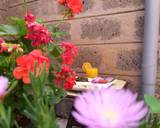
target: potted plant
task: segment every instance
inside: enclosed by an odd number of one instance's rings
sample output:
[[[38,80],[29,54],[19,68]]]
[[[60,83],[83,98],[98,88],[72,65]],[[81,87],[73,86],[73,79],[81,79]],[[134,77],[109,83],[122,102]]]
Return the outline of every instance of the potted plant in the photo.
[[[58,25],[44,25],[43,21],[37,18],[26,8],[26,13],[23,18],[13,17],[9,17],[9,24],[1,24],[0,27],[0,90],[0,127],[3,128],[23,127],[32,128],[56,128],[57,126],[54,106],[60,101],[60,99],[66,95],[65,90],[71,89],[75,83],[76,74],[71,67],[78,53],[77,47],[73,44],[69,42],[59,42],[56,40],[65,34],[65,33],[59,30]],[[73,0],[65,1],[67,0],[58,0],[58,2],[63,5],[66,9],[64,14],[64,18],[73,18],[75,14],[82,12],[82,1],[80,0],[73,1]]]

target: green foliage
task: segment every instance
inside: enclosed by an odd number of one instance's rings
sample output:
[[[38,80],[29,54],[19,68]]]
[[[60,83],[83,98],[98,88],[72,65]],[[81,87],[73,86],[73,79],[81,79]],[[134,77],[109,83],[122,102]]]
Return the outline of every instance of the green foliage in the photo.
[[[59,48],[55,47],[54,48],[52,52],[51,52],[54,57],[56,57],[56,58],[61,56],[61,53]]]
[[[0,24],[0,36],[21,36],[19,37],[26,35],[27,33],[27,29],[25,23],[26,22],[22,19],[15,17],[10,17],[9,20],[10,20],[10,24],[6,25],[2,24],[1,26]]]
[[[35,48],[31,46],[31,41],[26,39],[23,37],[19,38],[19,41],[24,43],[21,43],[22,47],[26,54],[27,53],[28,53],[34,49]]]
[[[19,37],[26,35],[27,34],[27,30],[26,25],[24,19],[19,18],[15,17],[11,16],[13,17],[9,17],[10,23],[14,25],[17,25],[18,27],[19,33],[18,31],[18,36],[21,36]]]
[[[33,92],[31,94],[32,100],[25,94],[23,94],[24,98],[26,102],[26,110],[25,108],[24,113],[30,120],[31,118],[32,122],[36,128],[56,128],[55,115],[54,109],[54,105],[50,105],[50,101],[48,95],[51,93],[47,90],[45,89],[46,83],[47,85],[48,76],[45,70],[43,74],[43,75],[36,76],[36,74],[34,74],[30,73],[31,84],[31,88]]]
[[[54,44],[55,43],[50,43],[48,46],[47,50],[48,52],[49,50],[48,55],[51,60],[51,68],[54,70],[59,72],[61,68],[62,61],[61,57],[62,51],[62,49],[61,49]],[[52,74],[53,76],[53,73]]]
[[[67,95],[65,91],[66,90],[60,89],[55,87],[54,89],[54,93],[55,97],[52,101],[52,104],[58,104],[62,98],[66,96]]]
[[[3,102],[4,103],[0,102],[0,128],[20,128],[25,127],[21,123],[21,119],[18,119],[22,116],[23,119],[29,120],[27,128],[56,128],[56,119],[54,107],[61,99],[62,97],[66,96],[65,89],[56,87],[54,80],[55,79],[54,72],[59,72],[62,66],[62,62],[61,58],[62,50],[59,45],[55,43],[61,37],[67,33],[61,31],[58,27],[51,25],[47,26],[50,32],[51,32],[52,40],[49,44],[42,45],[38,47],[31,46],[31,40],[25,39],[25,36],[28,32],[26,24],[23,18],[13,17],[13,16],[9,18],[9,24],[0,24],[0,36],[5,36],[7,37],[5,41],[7,50],[3,51],[3,53],[0,53],[0,75],[8,77],[9,81],[9,86],[5,94],[5,98]],[[16,60],[19,56],[30,53],[33,49],[40,49],[46,54],[50,61],[50,70],[46,72],[44,69],[46,69],[46,64],[39,72],[39,76],[35,70],[34,73],[30,73],[30,78],[31,82],[29,85],[25,85],[22,80],[16,80],[13,76],[13,71],[17,65]],[[35,19],[38,24],[44,22],[40,19]],[[19,52],[15,47],[17,46],[14,44],[18,44]]]
[[[39,18],[37,18],[36,21],[38,23],[43,23],[43,20]]]
[[[1,73],[4,73],[2,74],[0,75],[4,75],[10,78],[14,77],[13,76],[12,72],[15,67],[16,62],[16,58],[21,55],[21,53],[14,51],[16,52],[11,53],[13,54],[8,53],[4,53],[0,55],[0,69]]]
[[[144,122],[143,122],[139,128],[160,128],[160,115],[156,114],[151,114],[148,119]]]
[[[0,36],[15,36],[19,34],[20,33],[19,29],[17,25],[0,25]]]
[[[145,101],[150,108],[150,112],[153,113],[160,113],[160,101],[154,97],[149,95],[144,95],[144,97]]]
[[[0,104],[0,128],[11,128],[12,124],[11,119],[11,108],[9,107],[5,107],[1,101]]]
[[[150,109],[150,113],[149,118],[139,127],[142,128],[160,128],[160,101],[156,98],[153,96],[152,96],[145,94],[144,97],[144,99],[146,103],[149,107]]]
[[[51,33],[52,37],[55,37],[53,38],[57,37],[58,38],[63,36],[67,33],[62,31],[61,32],[60,28],[57,27],[53,25],[48,25],[47,27],[48,29]]]

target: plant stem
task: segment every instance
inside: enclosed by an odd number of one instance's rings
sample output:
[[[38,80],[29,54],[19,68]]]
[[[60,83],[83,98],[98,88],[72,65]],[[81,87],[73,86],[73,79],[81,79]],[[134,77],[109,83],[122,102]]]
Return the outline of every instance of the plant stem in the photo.
[[[60,27],[58,26],[62,24],[63,22],[64,24],[64,21],[66,17],[67,16],[63,16],[63,18],[56,24],[55,25],[56,27]]]
[[[24,4],[25,12],[26,14],[28,10],[27,7],[27,2],[28,1],[24,0]]]

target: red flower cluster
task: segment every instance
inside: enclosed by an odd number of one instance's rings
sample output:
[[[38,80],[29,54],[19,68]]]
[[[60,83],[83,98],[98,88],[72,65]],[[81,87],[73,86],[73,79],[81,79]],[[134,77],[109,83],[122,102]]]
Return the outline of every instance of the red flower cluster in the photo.
[[[29,84],[30,83],[29,72],[32,72],[32,74],[35,70],[37,76],[41,74],[39,73],[43,73],[44,69],[43,68],[45,62],[46,64],[46,71],[50,70],[49,69],[49,59],[46,57],[42,55],[42,51],[37,49],[38,50],[33,50],[32,52],[27,55],[23,55],[23,56],[17,58],[16,60],[18,67],[15,68],[13,72],[14,77],[17,79],[22,79],[25,84]],[[36,70],[35,69],[35,63],[37,64],[36,66]],[[40,72],[40,68],[41,70],[43,72]]]
[[[33,40],[32,41],[32,46],[38,46],[44,44],[48,44],[51,40],[51,35],[49,31],[42,25],[36,22],[36,18],[35,17],[32,13],[28,12],[25,16],[24,19],[27,25],[28,32],[30,32],[24,37],[27,39]]]
[[[77,57],[78,51],[77,47],[73,44],[68,42],[62,42],[61,46],[64,50],[64,51],[61,56],[62,60],[62,64],[65,64],[62,67],[61,72],[57,73],[56,74],[56,84],[59,85],[64,85],[64,87],[67,91],[68,90],[72,89],[73,85],[75,85],[76,73],[72,70],[70,66],[66,66],[68,65],[72,65],[74,61],[75,58]]]
[[[62,58],[62,64],[65,64],[63,65],[62,66],[61,72],[57,73],[56,74],[56,84],[59,85],[63,85],[66,90],[68,90],[72,89],[73,85],[75,85],[75,80],[77,75],[76,74],[71,68],[70,66],[66,66],[68,65],[72,65],[78,53],[78,49],[77,48],[74,44],[67,42],[62,42],[61,46],[64,50],[64,51],[61,56]]]
[[[77,14],[81,12],[82,12],[82,0],[58,0],[59,3],[67,7],[71,10],[71,13],[76,14]]]
[[[56,82],[55,80],[56,84],[60,86],[60,85],[64,85],[64,87],[67,91],[68,90],[72,89],[73,85],[77,84],[75,83],[76,75],[76,74],[69,66],[63,65],[61,71],[62,72],[56,73]]]
[[[63,65],[64,64],[69,64],[69,65],[73,64],[74,61],[77,56],[78,52],[78,51],[77,47],[73,44],[68,42],[62,42],[62,45],[61,46],[64,50],[63,54],[61,56]]]

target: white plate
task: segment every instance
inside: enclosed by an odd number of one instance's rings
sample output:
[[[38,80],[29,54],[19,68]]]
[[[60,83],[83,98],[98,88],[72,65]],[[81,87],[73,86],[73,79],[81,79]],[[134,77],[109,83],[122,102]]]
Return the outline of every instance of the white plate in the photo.
[[[112,82],[104,84],[98,84],[96,83],[94,84],[90,82],[76,82],[76,85],[73,86],[72,90],[78,91],[89,90],[96,89],[107,88],[111,86],[112,84]]]

